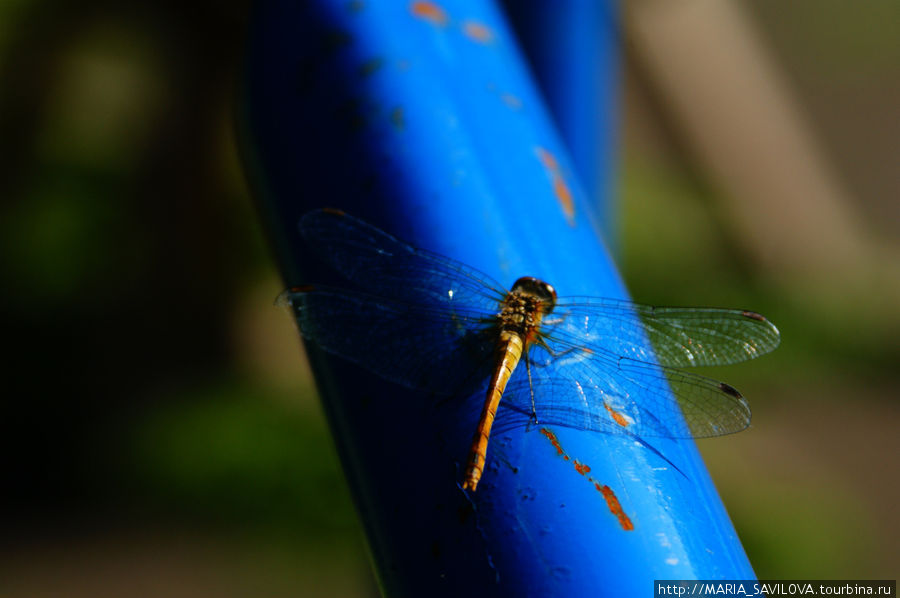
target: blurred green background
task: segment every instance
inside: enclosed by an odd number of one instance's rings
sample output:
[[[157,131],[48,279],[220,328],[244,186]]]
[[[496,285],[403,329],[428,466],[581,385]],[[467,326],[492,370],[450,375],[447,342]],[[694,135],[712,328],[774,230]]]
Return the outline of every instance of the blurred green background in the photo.
[[[4,440],[0,588],[2,596],[376,596],[363,539],[294,329],[273,302],[281,287],[243,179],[231,123],[248,8],[245,2],[204,3],[7,0],[0,4],[0,220],[3,331],[8,348],[2,418]],[[737,239],[735,218],[724,198],[730,188],[709,174],[639,51],[629,50],[624,65],[619,264],[636,300],[648,303],[745,307],[764,313],[780,326],[784,344],[776,353],[750,365],[714,371],[749,396],[754,409],[754,428],[742,434],[699,444],[760,578],[896,578],[900,554],[898,443],[900,364],[899,267],[900,185],[896,164],[900,149],[900,4],[884,1],[849,7],[839,1],[781,3],[766,0],[744,8],[847,198],[863,248],[850,263],[819,265],[826,275],[794,276],[778,272]]]

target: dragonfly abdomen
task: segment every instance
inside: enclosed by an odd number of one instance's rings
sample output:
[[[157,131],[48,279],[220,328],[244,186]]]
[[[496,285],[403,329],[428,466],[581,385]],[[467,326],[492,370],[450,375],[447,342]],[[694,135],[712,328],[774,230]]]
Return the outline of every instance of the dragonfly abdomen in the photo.
[[[487,391],[484,405],[470,448],[467,467],[463,484],[463,489],[475,491],[483,472],[490,433],[500,401],[510,378],[521,358],[526,344],[521,335],[515,331],[501,330],[496,356],[496,362]]]

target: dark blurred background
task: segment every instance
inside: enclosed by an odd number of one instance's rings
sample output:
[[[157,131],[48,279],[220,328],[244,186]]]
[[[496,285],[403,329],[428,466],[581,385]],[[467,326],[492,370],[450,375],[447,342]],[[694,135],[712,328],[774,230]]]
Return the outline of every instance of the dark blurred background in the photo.
[[[205,3],[8,0],[0,4],[0,275],[3,286],[4,376],[0,593],[4,596],[370,596],[376,594],[360,530],[290,317],[272,306],[281,286],[242,176],[232,122],[249,6],[244,2]],[[632,2],[623,10],[623,70],[619,264],[636,301],[744,307],[765,313],[782,328],[783,347],[754,364],[714,371],[747,394],[754,408],[754,427],[741,435],[699,443],[759,577],[896,578],[900,553],[898,443],[900,363],[900,200],[900,34],[900,4],[886,0],[850,6],[836,0],[728,4],[703,1],[691,3]]]

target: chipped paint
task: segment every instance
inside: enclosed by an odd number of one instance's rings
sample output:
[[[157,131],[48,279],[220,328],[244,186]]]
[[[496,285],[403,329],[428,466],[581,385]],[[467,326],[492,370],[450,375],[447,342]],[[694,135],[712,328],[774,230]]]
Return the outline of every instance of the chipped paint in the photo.
[[[623,530],[628,531],[634,531],[634,525],[631,520],[626,514],[614,492],[608,485],[602,484],[590,475],[591,467],[577,459],[572,458],[566,453],[554,432],[547,428],[541,428],[540,431],[551,443],[557,451],[557,454],[563,457],[567,461],[571,461],[576,471],[587,479],[603,496],[611,513],[615,516]]]
[[[620,503],[613,490],[608,485],[601,485],[595,481],[595,486],[603,495],[607,503],[609,509],[612,514],[616,516],[623,530],[628,531],[634,530],[634,525],[622,508]]]
[[[548,151],[541,147],[537,147],[536,152],[538,157],[550,175],[554,193],[570,226],[575,226],[575,214],[574,203],[571,192],[563,176],[557,159]]]
[[[503,103],[509,108],[516,110],[522,109],[523,101],[516,95],[507,91],[500,91],[494,82],[488,82],[486,86],[487,91],[493,94],[497,94]]]
[[[582,475],[587,475],[591,471],[591,467],[585,464],[580,463],[577,459],[573,460],[573,464],[576,470]]]
[[[474,21],[466,21],[463,25],[463,31],[466,36],[479,43],[488,44],[492,42],[494,38],[493,32],[484,24]]]
[[[522,105],[521,99],[514,95],[510,93],[502,93],[500,97],[503,102],[509,107],[515,110],[521,109]]]
[[[437,3],[426,1],[417,1],[412,3],[410,10],[413,15],[419,18],[427,21],[437,26],[446,26],[449,20],[447,13]]]
[[[558,455],[565,455],[565,452],[561,446],[554,432],[553,432],[547,428],[541,428],[540,432],[546,437],[550,440],[551,444],[556,448]]]
[[[619,425],[623,427],[627,427],[631,422],[622,414],[612,409],[609,405],[604,402],[603,405],[614,421]]]

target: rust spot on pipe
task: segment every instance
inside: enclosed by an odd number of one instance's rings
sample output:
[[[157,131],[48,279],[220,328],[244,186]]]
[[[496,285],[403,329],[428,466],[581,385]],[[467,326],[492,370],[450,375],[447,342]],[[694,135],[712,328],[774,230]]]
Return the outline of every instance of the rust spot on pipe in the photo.
[[[602,484],[590,475],[591,467],[577,459],[571,459],[565,452],[554,432],[547,428],[541,428],[540,432],[549,439],[551,443],[557,451],[558,455],[562,456],[567,461],[571,461],[575,470],[581,475],[585,477],[603,496],[611,513],[617,518],[620,525],[625,531],[631,531],[635,528],[631,520],[626,514],[614,492],[608,485]]]
[[[575,214],[574,203],[571,192],[562,174],[557,160],[550,152],[541,147],[537,147],[536,152],[539,159],[550,175],[553,190],[570,226],[575,226]]]
[[[503,102],[509,107],[516,110],[520,109],[522,106],[522,101],[516,96],[512,94],[508,93],[503,93],[500,97]]]
[[[412,3],[410,9],[412,14],[417,17],[427,21],[437,26],[446,26],[449,20],[446,12],[437,3],[426,1],[417,1]]]
[[[561,446],[554,432],[546,428],[541,428],[540,432],[546,437],[550,440],[551,444],[555,447],[559,455],[565,455],[565,452]]]
[[[623,427],[627,427],[629,424],[628,420],[621,414],[610,407],[605,403],[604,404],[605,408],[613,419],[617,424]]]
[[[609,486],[600,484],[595,482],[595,487],[604,497],[611,513],[616,516],[621,527],[626,531],[630,531],[634,530],[634,525],[623,509],[613,490]]]
[[[471,39],[480,43],[487,44],[493,41],[493,32],[486,25],[473,21],[466,21],[463,25],[463,31],[465,35]]]

